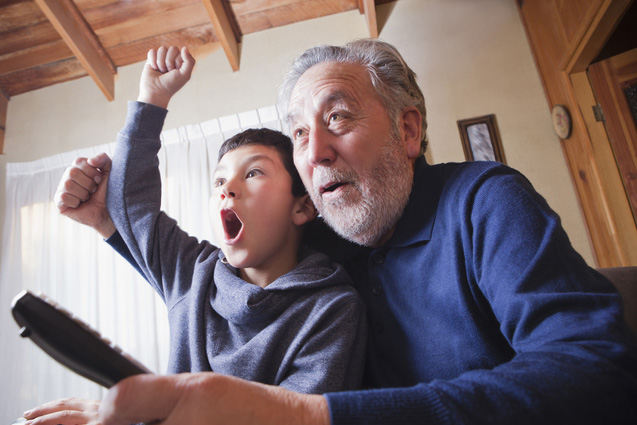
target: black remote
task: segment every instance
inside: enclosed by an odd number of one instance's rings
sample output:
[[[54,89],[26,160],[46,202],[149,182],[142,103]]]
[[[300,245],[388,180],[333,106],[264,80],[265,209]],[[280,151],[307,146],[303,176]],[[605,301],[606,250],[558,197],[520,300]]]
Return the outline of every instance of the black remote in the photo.
[[[132,375],[151,372],[139,362],[107,340],[103,339],[99,333],[88,325],[73,315],[42,295],[35,295],[28,291],[23,291],[15,297],[12,303],[12,313],[20,328],[20,336],[29,338],[54,359],[80,375],[108,388],[125,378]]]

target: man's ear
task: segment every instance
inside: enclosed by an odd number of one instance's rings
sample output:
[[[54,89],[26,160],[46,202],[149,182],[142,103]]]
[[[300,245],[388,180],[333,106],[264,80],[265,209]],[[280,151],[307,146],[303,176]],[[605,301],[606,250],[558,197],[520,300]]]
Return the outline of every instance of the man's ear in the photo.
[[[409,159],[416,159],[420,153],[422,134],[422,123],[421,114],[416,107],[406,107],[403,111],[400,118],[400,122],[405,149]]]
[[[295,225],[300,226],[315,219],[318,214],[318,212],[309,195],[306,194],[300,197],[297,197],[295,202],[294,207],[292,219]]]

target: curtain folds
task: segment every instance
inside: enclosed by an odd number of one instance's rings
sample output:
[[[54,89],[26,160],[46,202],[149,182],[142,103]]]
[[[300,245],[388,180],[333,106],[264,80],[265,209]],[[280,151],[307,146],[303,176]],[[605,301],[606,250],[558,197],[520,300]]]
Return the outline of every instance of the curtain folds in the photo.
[[[66,397],[101,399],[104,390],[97,385],[69,371],[49,357],[30,341],[20,337],[9,307],[14,296],[24,289],[44,294],[92,326],[155,372],[164,374],[168,358],[169,331],[163,302],[127,262],[114,253],[96,232],[58,214],[53,203],[53,196],[64,171],[77,156],[89,157],[103,151],[112,156],[114,143],[57,155],[31,162],[7,164],[5,214],[0,261],[0,375],[3,384],[0,389],[0,422],[11,423],[26,410],[48,401]],[[191,234],[214,243],[208,211],[208,204],[218,149],[224,140],[249,127],[265,127],[281,130],[282,126],[276,107],[270,106],[248,112],[164,131],[159,158],[162,181],[162,209],[178,221],[181,227]]]

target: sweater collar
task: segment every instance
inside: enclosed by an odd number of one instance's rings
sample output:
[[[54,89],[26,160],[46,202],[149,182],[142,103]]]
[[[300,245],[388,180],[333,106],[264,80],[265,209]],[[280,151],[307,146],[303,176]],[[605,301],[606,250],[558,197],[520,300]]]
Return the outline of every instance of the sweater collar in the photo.
[[[442,167],[428,165],[424,156],[416,160],[412,191],[407,205],[402,216],[397,224],[393,235],[384,247],[403,247],[431,240],[431,238],[442,187]]]

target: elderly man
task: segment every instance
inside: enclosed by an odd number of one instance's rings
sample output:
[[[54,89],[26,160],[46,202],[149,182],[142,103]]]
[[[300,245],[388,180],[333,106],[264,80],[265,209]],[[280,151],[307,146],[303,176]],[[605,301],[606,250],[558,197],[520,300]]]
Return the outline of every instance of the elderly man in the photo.
[[[361,40],[342,47],[322,46],[308,50],[295,61],[281,88],[280,97],[294,145],[294,162],[323,219],[336,235],[320,223],[311,231],[312,243],[332,254],[351,274],[367,306],[370,329],[365,380],[366,390],[322,395],[304,395],[213,373],[130,377],[110,390],[100,409],[104,425],[159,420],[166,424],[261,423],[265,424],[392,423],[557,423],[634,424],[637,420],[637,347],[623,321],[619,296],[605,279],[589,268],[571,246],[558,217],[521,174],[503,165],[485,162],[428,165],[423,156],[427,144],[424,100],[413,73],[393,46],[379,41]],[[83,184],[67,175],[67,189],[58,191],[58,208],[109,236],[115,231],[102,208],[104,184],[83,204],[95,187],[96,168],[102,168],[102,178],[107,177],[110,164],[104,159],[101,163],[80,161],[75,167],[88,177]],[[127,253],[115,234],[108,241],[126,257]]]

